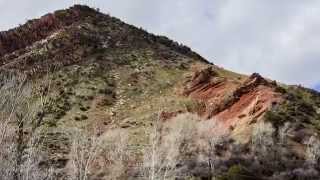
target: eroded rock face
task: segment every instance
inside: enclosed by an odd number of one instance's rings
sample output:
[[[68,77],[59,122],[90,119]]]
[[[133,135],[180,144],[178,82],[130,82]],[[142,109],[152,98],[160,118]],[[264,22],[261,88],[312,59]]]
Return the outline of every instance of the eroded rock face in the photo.
[[[269,82],[265,79],[259,74],[257,73],[253,73],[252,75],[248,77],[246,81],[235,91],[234,96],[240,97],[241,95],[251,91],[255,88],[261,85],[271,87],[275,85],[270,82]]]
[[[239,101],[244,96],[250,94],[254,94],[254,93],[266,88],[272,91],[274,91],[275,86],[273,83],[269,82],[260,75],[256,73],[255,73],[250,76],[233,91],[223,102],[219,107],[217,111],[215,112],[217,113],[221,112],[231,107]]]
[[[238,133],[245,132],[248,127],[262,118],[264,114],[274,106],[282,101],[281,93],[275,92],[276,84],[265,79],[259,74],[255,73],[248,77],[246,80],[237,82],[226,78],[219,78],[218,73],[214,73],[211,68],[206,68],[200,71],[196,71],[187,84],[185,90],[185,95],[197,100],[205,103],[206,108],[205,112],[199,111],[200,115],[207,119],[212,119],[220,121],[224,123],[226,128]]]
[[[207,88],[215,74],[211,67],[207,67],[207,68],[194,72],[194,73],[191,78],[186,81],[185,84],[183,91],[183,95],[188,96],[192,96],[192,94],[199,89],[203,89]]]
[[[0,33],[0,57],[8,53],[27,47],[35,42],[45,38],[64,26],[68,26],[76,22],[80,21],[91,12],[93,12],[93,10],[85,6],[76,5],[67,10],[57,11],[54,13],[50,13],[41,17],[41,18],[29,21],[25,24],[13,29],[6,31]],[[84,12],[90,12],[88,13],[82,13]]]
[[[189,84],[188,85],[187,89],[189,89],[186,93],[187,95],[189,90],[189,93],[192,89],[197,87],[198,86],[202,84],[210,83],[211,78],[215,75],[215,73],[212,68],[213,67],[209,67],[202,70],[198,71],[195,72],[192,77]]]

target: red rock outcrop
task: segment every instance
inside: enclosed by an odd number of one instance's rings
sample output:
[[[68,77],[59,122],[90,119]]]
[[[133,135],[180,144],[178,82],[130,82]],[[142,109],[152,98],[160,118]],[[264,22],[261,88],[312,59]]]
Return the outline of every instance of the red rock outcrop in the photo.
[[[53,33],[57,30],[64,26],[67,26],[81,20],[87,14],[83,13],[80,13],[80,11],[91,11],[93,10],[85,6],[76,5],[67,10],[57,11],[54,13],[43,16],[39,19],[31,20],[25,24],[19,27],[6,31],[0,32],[0,57],[8,53],[27,47],[35,42],[45,38]]]
[[[259,120],[263,115],[267,111],[282,100],[281,94],[275,91],[276,84],[265,79],[257,73],[255,73],[250,76],[243,82],[238,82],[225,78],[220,78],[211,68],[207,68],[200,71],[195,72],[185,86],[184,94],[196,100],[204,102],[206,106],[206,112],[199,112],[200,115],[208,119],[214,119],[222,122],[226,128],[233,129],[238,126],[246,124],[246,126]]]

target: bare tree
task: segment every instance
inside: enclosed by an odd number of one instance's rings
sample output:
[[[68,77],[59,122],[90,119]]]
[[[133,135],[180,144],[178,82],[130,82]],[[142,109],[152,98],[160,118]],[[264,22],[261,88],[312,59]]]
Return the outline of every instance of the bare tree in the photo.
[[[0,138],[1,149],[0,150],[0,179],[28,180],[29,179],[43,179],[45,170],[42,171],[38,165],[41,159],[39,148],[41,144],[36,143],[37,131],[30,131],[28,130],[35,118],[38,109],[41,109],[41,103],[33,103],[30,97],[35,93],[31,85],[26,76],[9,74],[3,75],[1,76],[0,97],[0,122],[1,120],[0,127],[1,131]],[[45,100],[45,97],[41,98]]]
[[[170,141],[166,142],[166,144],[162,143],[164,142],[162,138],[164,138],[162,134],[162,129],[164,125],[161,121],[159,112],[157,120],[153,123],[153,127],[151,128],[151,132],[149,132],[149,143],[144,151],[144,164],[143,169],[147,178],[151,180],[167,179],[168,176],[172,176],[175,167],[174,166],[176,162],[177,154],[177,148],[172,146],[177,137],[171,137]]]
[[[72,163],[72,177],[77,180],[85,180],[89,179],[90,171],[90,169],[94,162],[97,156],[100,149],[99,147],[100,141],[97,137],[87,134],[87,132],[79,130],[80,129],[69,130],[69,138],[71,141],[71,146],[70,159]]]
[[[144,152],[145,157],[144,164],[144,168],[145,174],[148,179],[171,179],[176,177],[181,176],[178,166],[188,159],[192,153],[196,152],[197,148],[196,144],[197,132],[197,126],[201,121],[199,117],[189,113],[181,114],[176,117],[164,122],[158,117],[157,121],[153,125],[149,134],[149,143],[147,147]],[[186,176],[188,174],[183,174]]]
[[[318,137],[314,135],[310,137],[306,144],[307,145],[306,154],[306,158],[308,162],[314,165],[316,165],[320,163],[320,142],[319,137]]]
[[[153,123],[153,126],[149,135],[149,143],[145,149],[144,150],[144,163],[142,169],[143,169],[143,173],[148,179],[153,180],[159,179],[159,174],[161,169],[159,166],[161,159],[158,159],[163,156],[159,154],[159,148],[161,141],[161,134],[160,113],[158,113],[157,121]],[[146,132],[148,132],[147,129]]]
[[[124,179],[127,175],[129,159],[128,142],[128,134],[124,130],[118,129],[114,129],[107,132],[99,136],[95,136],[90,133],[83,130],[75,129],[69,131],[69,138],[72,142],[70,155],[71,169],[71,177],[77,180],[86,180],[92,178],[94,178],[97,174],[102,173],[99,177],[103,177],[107,179]],[[94,171],[96,173],[91,173]]]
[[[278,133],[279,139],[281,144],[284,145],[287,143],[287,138],[290,128],[290,123],[286,122],[281,128],[280,127]]]
[[[218,159],[217,157],[217,153],[219,145],[223,144],[224,141],[228,132],[226,130],[222,123],[215,119],[211,119],[210,121],[202,121],[199,123],[197,128],[199,139],[197,142],[199,149],[199,160],[200,162],[205,161],[208,167],[208,173],[209,179],[212,179],[214,175],[216,160]]]
[[[101,137],[102,147],[102,151],[100,155],[103,159],[103,166],[104,166],[103,170],[107,172],[107,179],[118,179],[122,178],[125,179],[128,174],[127,174],[129,169],[130,159],[130,153],[128,147],[128,139],[129,137],[127,132],[121,129],[114,129],[107,132]]]
[[[262,152],[268,153],[268,147],[270,147],[274,145],[274,139],[273,139],[275,131],[272,124],[271,123],[263,122],[264,121],[257,123],[253,129],[252,134],[252,138],[251,140],[253,147],[260,148],[264,151]]]

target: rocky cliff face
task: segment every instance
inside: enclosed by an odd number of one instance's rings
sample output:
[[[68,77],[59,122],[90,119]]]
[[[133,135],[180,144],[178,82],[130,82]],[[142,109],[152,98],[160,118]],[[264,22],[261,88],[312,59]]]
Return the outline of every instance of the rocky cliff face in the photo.
[[[65,11],[59,11],[55,13],[46,15],[38,19],[28,21],[27,23],[9,31],[1,32],[0,37],[0,44],[1,50],[0,55],[2,56],[8,53],[11,53],[17,50],[22,49],[33,44],[38,41],[46,38],[54,32],[65,26],[67,26],[79,21],[83,20],[85,17],[84,11],[93,11],[89,8],[79,6],[75,6]]]
[[[308,147],[303,143],[311,137],[316,137],[320,127],[320,96],[317,92],[300,87],[280,85],[255,73],[249,76],[233,73],[210,63],[187,47],[170,40],[165,37],[153,35],[85,6],[77,5],[68,9],[57,11],[0,34],[0,52],[1,90],[10,94],[21,94],[18,96],[0,95],[2,99],[14,99],[18,97],[16,111],[23,109],[25,113],[16,112],[14,118],[5,109],[9,103],[2,103],[3,122],[11,122],[7,124],[14,129],[19,129],[21,133],[15,135],[19,140],[17,151],[18,163],[23,164],[22,154],[29,152],[32,139],[36,136],[41,143],[39,152],[44,156],[34,165],[41,168],[36,170],[45,173],[44,169],[53,168],[57,178],[67,179],[73,176],[81,178],[82,167],[74,167],[78,159],[73,155],[87,154],[94,144],[91,140],[109,138],[111,132],[118,131],[127,133],[126,149],[130,149],[130,157],[135,157],[125,162],[132,165],[122,170],[121,178],[139,178],[141,174],[134,166],[142,160],[141,148],[147,146],[151,130],[160,122],[170,127],[176,127],[177,117],[188,121],[205,123],[208,128],[190,134],[195,140],[195,144],[202,142],[204,133],[210,138],[218,136],[216,123],[221,125],[218,129],[224,131],[219,135],[231,139],[222,146],[218,145],[213,148],[220,151],[214,157],[222,157],[215,163],[228,162],[220,165],[221,169],[216,170],[217,176],[222,177],[225,173],[233,170],[235,164],[240,165],[235,159],[254,152],[249,144],[256,138],[256,127],[263,123],[271,123],[272,135],[265,137],[278,140],[279,134],[286,137],[290,145],[273,145],[290,150],[299,160],[306,159]],[[93,179],[110,179],[110,172],[115,172],[108,168],[121,158],[110,160],[111,156],[105,157],[107,149],[103,156],[100,151],[94,160],[86,159],[85,163],[90,164],[86,177]],[[184,175],[199,177],[211,177],[213,170],[204,163],[196,163],[186,158],[181,158],[173,167],[185,167],[193,173]],[[245,150],[236,157],[230,154],[233,141],[242,144]],[[202,145],[194,145],[187,150],[195,150],[187,154],[189,158],[195,156],[195,152],[202,150]],[[259,172],[259,177],[270,177],[276,172],[270,169],[271,172]],[[249,168],[247,174],[252,175],[252,167],[240,163],[242,167],[235,170],[243,172],[243,167]],[[165,130],[159,134],[164,136],[170,132]],[[109,145],[99,141],[100,145],[105,148]],[[75,139],[75,134],[86,142]],[[17,176],[23,172],[15,172],[13,176]],[[286,135],[281,131],[286,127]],[[90,148],[82,149],[75,145]]]

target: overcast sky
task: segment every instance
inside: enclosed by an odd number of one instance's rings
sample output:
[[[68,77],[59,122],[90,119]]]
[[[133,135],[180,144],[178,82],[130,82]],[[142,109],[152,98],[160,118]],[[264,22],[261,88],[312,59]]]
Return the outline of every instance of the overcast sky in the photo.
[[[98,7],[101,11],[120,18],[126,22],[143,28],[156,34],[166,35],[170,38],[189,46],[213,63],[231,70],[247,74],[257,72],[267,77],[290,84],[301,84],[305,86],[320,89],[320,0],[314,0],[199,0],[81,0],[77,1],[67,0],[0,0],[0,30],[6,30],[24,22],[28,19],[38,17],[54,10],[68,7],[76,3],[87,4],[93,7]]]

